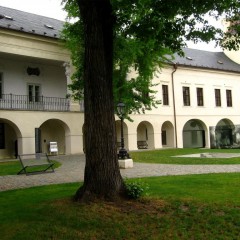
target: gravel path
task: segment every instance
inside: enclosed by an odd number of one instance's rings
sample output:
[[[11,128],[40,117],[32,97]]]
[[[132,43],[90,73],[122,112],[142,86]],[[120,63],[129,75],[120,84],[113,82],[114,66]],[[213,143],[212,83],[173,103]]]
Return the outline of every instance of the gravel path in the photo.
[[[64,183],[79,182],[83,180],[84,176],[84,172],[85,160],[84,155],[73,155],[69,156],[58,156],[53,158],[62,163],[62,166],[56,169],[54,173],[51,173],[25,176],[27,175],[16,175],[0,176],[0,191],[4,191],[12,189],[25,188],[36,186],[55,184]],[[154,164],[138,163],[134,163],[134,167],[130,169],[121,169],[121,173],[124,178],[142,177],[155,176],[178,175],[193,174],[214,173],[231,172],[240,172],[240,164],[230,165],[186,165],[164,164]]]

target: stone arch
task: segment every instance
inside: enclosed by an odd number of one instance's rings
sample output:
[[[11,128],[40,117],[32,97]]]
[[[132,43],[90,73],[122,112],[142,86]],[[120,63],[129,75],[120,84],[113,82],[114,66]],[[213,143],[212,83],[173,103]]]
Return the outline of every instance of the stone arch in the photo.
[[[161,132],[162,130],[162,146],[165,147],[174,147],[175,143],[174,142],[174,128],[173,124],[169,121],[165,121],[162,125]]]
[[[188,121],[187,121],[184,126],[183,129],[183,148],[202,148],[206,147],[207,141],[207,128],[205,124],[205,123],[198,119],[192,119]]]
[[[0,157],[1,159],[6,158],[16,158],[21,151],[21,144],[22,134],[20,131],[20,130],[16,124],[11,121],[7,119],[0,118],[0,143]]]
[[[154,136],[154,130],[153,126],[150,122],[146,121],[141,121],[143,122],[140,122],[137,128],[137,136],[138,148],[143,148],[138,144],[141,142],[147,142],[147,148],[152,149],[156,148],[155,147]]]
[[[58,146],[58,153],[61,154],[65,154],[66,152],[70,152],[69,150],[71,147],[69,142],[68,141],[68,136],[70,136],[70,130],[67,124],[61,120],[57,119],[49,119],[44,122],[43,122],[39,128],[40,134],[40,139],[39,139],[41,147],[41,152],[48,153],[49,153],[49,142],[57,142]]]
[[[214,144],[216,148],[228,148],[233,145],[234,139],[234,131],[235,127],[232,121],[226,118],[225,119],[221,119],[217,124],[215,128],[215,144]]]

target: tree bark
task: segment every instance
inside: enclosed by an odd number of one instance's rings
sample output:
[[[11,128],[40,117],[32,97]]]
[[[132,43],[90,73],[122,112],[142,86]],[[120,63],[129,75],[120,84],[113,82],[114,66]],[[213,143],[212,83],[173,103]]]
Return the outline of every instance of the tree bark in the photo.
[[[76,200],[88,201],[96,198],[109,199],[113,200],[121,196],[124,192],[124,183],[119,170],[116,146],[116,138],[114,112],[113,85],[112,81],[113,73],[113,32],[114,18],[111,5],[109,0],[78,0],[78,4],[82,20],[84,25],[85,47],[84,72],[84,92],[85,114],[85,147],[86,161],[84,181],[84,185],[77,190],[75,197]]]

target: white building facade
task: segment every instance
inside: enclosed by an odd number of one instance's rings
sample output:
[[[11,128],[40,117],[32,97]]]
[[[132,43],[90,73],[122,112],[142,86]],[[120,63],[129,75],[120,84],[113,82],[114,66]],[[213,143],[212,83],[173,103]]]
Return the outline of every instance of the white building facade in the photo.
[[[49,153],[49,144],[52,140],[58,143],[58,150],[59,154],[74,154],[83,152],[82,145],[82,134],[83,114],[80,110],[79,104],[73,102],[67,97],[69,92],[67,85],[71,82],[70,78],[72,71],[70,63],[70,54],[59,40],[59,31],[64,24],[60,21],[3,7],[0,7],[0,98],[0,158],[14,157],[20,154],[28,154],[38,152],[44,152]]]
[[[49,153],[49,143],[53,141],[58,143],[58,154],[79,154],[84,152],[84,113],[81,105],[68,98],[69,91],[67,86],[71,81],[72,68],[70,54],[59,40],[59,32],[64,24],[60,21],[0,6],[0,158],[11,158],[20,154],[24,154],[40,152]],[[126,148],[130,150],[136,150],[140,148],[156,149],[166,147],[174,148],[231,147],[238,147],[240,140],[240,101],[238,97],[240,88],[240,59],[238,53],[213,53],[190,49],[185,49],[186,57],[182,58],[178,57],[153,77],[153,82],[158,84],[156,98],[163,102],[156,108],[141,114],[135,114],[131,116],[134,122],[124,121],[124,136]],[[116,116],[117,142],[120,142],[120,121]]]

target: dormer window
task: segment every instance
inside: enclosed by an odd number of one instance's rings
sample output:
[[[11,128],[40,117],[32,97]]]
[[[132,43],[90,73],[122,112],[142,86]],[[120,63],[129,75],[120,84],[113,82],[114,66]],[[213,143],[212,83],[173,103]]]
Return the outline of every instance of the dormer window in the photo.
[[[223,64],[223,62],[219,60],[218,59],[217,63],[222,64]]]
[[[191,60],[193,60],[191,57],[187,56],[186,59]]]
[[[4,19],[4,18],[8,20],[13,20],[13,18],[11,16],[0,14],[0,19]]]
[[[54,29],[54,27],[50,25],[46,24],[44,26],[49,29]]]
[[[9,20],[13,20],[14,19],[10,16],[5,15],[4,17]]]

